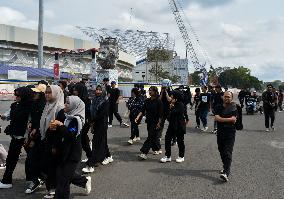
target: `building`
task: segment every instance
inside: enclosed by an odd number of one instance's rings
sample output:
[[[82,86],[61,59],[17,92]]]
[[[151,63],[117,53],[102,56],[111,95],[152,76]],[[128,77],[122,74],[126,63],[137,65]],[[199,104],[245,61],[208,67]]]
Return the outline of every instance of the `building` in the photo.
[[[178,56],[175,56],[171,61],[167,62],[158,62],[157,65],[163,69],[165,71],[169,71],[170,74],[178,76],[180,78],[178,82],[180,84],[187,85],[188,83],[188,59],[182,59]],[[144,59],[137,62],[132,74],[134,82],[142,82],[153,83],[157,81],[155,76],[154,74],[150,72],[153,67],[155,71],[156,63],[154,62],[148,62]]]
[[[36,68],[38,64],[37,61],[37,31],[29,29],[7,25],[0,24],[0,65],[18,66],[31,67]],[[43,37],[44,45],[44,68],[53,69],[54,61],[54,52],[59,51],[67,51],[79,49],[86,49],[99,48],[98,44],[88,41],[50,33],[44,33]],[[82,58],[67,58],[69,57],[60,58],[59,63],[61,71],[68,72],[72,74],[78,73],[89,74],[90,72],[91,56]],[[121,51],[119,53],[119,59],[116,68],[121,78],[132,78],[132,71],[136,61],[134,57]]]

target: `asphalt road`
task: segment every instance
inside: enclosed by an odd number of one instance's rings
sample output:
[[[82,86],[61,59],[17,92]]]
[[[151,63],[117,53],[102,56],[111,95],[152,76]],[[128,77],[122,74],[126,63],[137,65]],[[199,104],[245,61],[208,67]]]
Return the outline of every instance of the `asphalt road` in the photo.
[[[216,135],[209,133],[202,133],[194,129],[195,121],[192,110],[190,113],[190,125],[187,129],[187,133],[185,137],[186,152],[185,157],[185,162],[180,164],[174,162],[163,164],[158,161],[163,155],[155,156],[150,154],[147,161],[139,162],[137,156],[147,133],[144,124],[140,126],[142,141],[131,146],[127,144],[130,134],[130,128],[121,128],[117,125],[109,129],[109,146],[114,158],[114,162],[106,166],[99,166],[92,175],[92,186],[93,190],[89,196],[85,196],[83,189],[71,185],[72,189],[71,198],[76,199],[107,198],[105,199],[146,198],[189,198],[193,199],[210,198],[223,199],[227,198],[234,199],[284,199],[284,113],[277,113],[276,120],[276,131],[267,133],[264,127],[264,116],[259,114],[253,115],[244,115],[243,121],[245,130],[237,132],[236,141],[233,154],[232,173],[229,183],[224,183],[220,181],[218,172],[221,168],[221,162],[217,148],[216,139]],[[26,186],[24,168],[25,155],[23,152],[14,173],[13,188],[8,190],[0,190],[0,198],[7,199],[35,199],[42,198],[45,193],[45,187],[40,188],[39,191],[31,195],[25,195],[24,192]],[[7,147],[9,143],[9,138],[2,133],[0,136],[0,142]],[[8,106],[6,102],[0,102],[0,112],[6,110]],[[173,146],[172,159],[176,158],[178,153],[177,146]],[[213,118],[211,115],[209,125],[211,131],[213,124]],[[120,109],[121,115],[123,115],[125,108],[121,104]],[[3,176],[3,170],[0,170],[0,176]],[[162,146],[164,149],[164,140],[162,140]],[[1,125],[6,125],[2,121]]]

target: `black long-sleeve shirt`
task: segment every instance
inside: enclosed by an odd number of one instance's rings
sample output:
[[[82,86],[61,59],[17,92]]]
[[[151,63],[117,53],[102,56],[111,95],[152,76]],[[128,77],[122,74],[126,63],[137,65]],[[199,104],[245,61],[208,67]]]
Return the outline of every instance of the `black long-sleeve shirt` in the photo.
[[[144,105],[142,109],[142,113],[145,114],[146,112],[146,123],[149,124],[156,124],[162,119],[163,115],[163,104],[161,100],[158,97],[153,99],[150,98],[146,99]]]

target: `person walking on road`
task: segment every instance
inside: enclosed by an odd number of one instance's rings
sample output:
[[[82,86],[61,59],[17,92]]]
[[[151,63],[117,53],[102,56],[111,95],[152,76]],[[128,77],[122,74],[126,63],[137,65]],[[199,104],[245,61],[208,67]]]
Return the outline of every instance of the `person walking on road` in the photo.
[[[267,85],[267,90],[262,94],[263,106],[264,110],[265,122],[266,132],[269,132],[269,127],[271,127],[271,130],[275,130],[274,124],[275,118],[275,106],[277,106],[277,97],[275,93],[273,91],[273,86],[270,84]]]
[[[197,106],[200,112],[200,118],[203,125],[203,129],[200,129],[205,132],[208,130],[207,120],[208,116],[208,113],[210,109],[210,102],[211,100],[210,95],[211,94],[207,93],[207,86],[202,86],[201,91],[202,89],[202,92],[199,97],[199,104]]]
[[[177,142],[179,150],[179,155],[175,162],[179,163],[184,162],[185,145],[184,142],[184,135],[186,132],[186,125],[187,121],[185,117],[185,106],[183,103],[183,97],[181,92],[176,90],[175,89],[172,93],[171,98],[172,100],[170,106],[170,110],[168,118],[169,124],[165,137],[165,155],[167,155],[160,160],[162,163],[171,162],[171,140],[175,137],[177,138]]]
[[[220,178],[226,183],[229,179],[230,171],[232,160],[233,146],[234,148],[236,129],[235,125],[237,118],[237,108],[236,103],[232,102],[233,98],[233,94],[228,91],[224,93],[224,103],[221,105],[217,105],[215,108],[215,119],[217,122],[217,142],[218,148],[221,158],[223,164],[223,168],[220,172]]]
[[[113,115],[114,115],[119,122],[121,127],[123,126],[128,127],[129,127],[129,125],[123,122],[123,121],[119,113],[118,112],[118,107],[120,95],[120,90],[116,87],[116,83],[117,82],[113,81],[111,83],[111,88],[109,92],[110,92],[109,97],[109,123],[108,127],[112,127]]]
[[[133,88],[131,92],[132,97],[128,100],[127,105],[128,108],[130,112],[129,116],[131,124],[131,135],[129,140],[128,141],[129,144],[131,145],[135,142],[140,140],[139,134],[139,130],[138,126],[140,122],[136,123],[135,120],[138,115],[142,110],[143,106],[144,103],[142,99],[139,95],[139,91],[138,88]]]
[[[161,123],[163,115],[163,104],[161,100],[159,99],[158,94],[158,89],[156,86],[152,86],[149,88],[149,92],[150,98],[146,99],[142,110],[139,114],[135,120],[136,123],[138,123],[143,115],[146,113],[146,119],[148,135],[147,139],[144,143],[141,149],[140,148],[141,153],[138,157],[142,160],[146,160],[150,149],[153,148],[151,149],[155,152],[152,154],[157,155],[162,153],[161,148],[161,146],[159,138],[159,132],[161,127]]]

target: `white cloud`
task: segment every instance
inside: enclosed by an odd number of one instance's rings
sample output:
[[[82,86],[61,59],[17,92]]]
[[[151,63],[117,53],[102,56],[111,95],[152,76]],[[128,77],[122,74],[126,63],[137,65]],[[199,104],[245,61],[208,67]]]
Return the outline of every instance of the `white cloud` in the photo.
[[[30,28],[36,28],[37,24],[37,22],[33,20],[28,20],[24,14],[18,11],[8,7],[0,7],[0,23],[5,24],[18,26]]]

